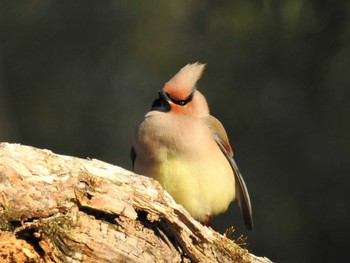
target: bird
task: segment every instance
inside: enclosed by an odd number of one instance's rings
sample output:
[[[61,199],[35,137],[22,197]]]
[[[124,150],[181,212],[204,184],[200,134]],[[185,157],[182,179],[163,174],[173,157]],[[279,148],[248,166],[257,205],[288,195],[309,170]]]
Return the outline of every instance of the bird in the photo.
[[[196,83],[200,78],[207,64],[197,63],[187,64],[158,91],[158,97],[154,101],[151,108],[136,126],[132,141],[131,158],[134,172],[143,175],[153,178],[158,181],[177,203],[181,204],[190,214],[196,220],[207,226],[211,225],[212,217],[225,212],[232,201],[236,198],[247,230],[253,230],[253,218],[250,198],[246,184],[233,157],[234,153],[231,146],[226,132],[221,122],[210,114],[209,107],[206,99],[202,93],[198,91]]]

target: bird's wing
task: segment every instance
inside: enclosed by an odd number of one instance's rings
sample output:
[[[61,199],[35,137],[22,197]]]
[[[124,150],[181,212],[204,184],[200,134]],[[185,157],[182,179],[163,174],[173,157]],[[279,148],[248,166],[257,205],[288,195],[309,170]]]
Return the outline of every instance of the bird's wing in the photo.
[[[130,156],[132,163],[132,167],[134,170],[134,166],[136,158],[136,153],[134,148],[133,145],[130,151]]]
[[[209,127],[218,145],[225,156],[229,162],[233,170],[235,178],[236,183],[235,184],[236,191],[236,195],[245,224],[248,229],[251,230],[253,229],[253,221],[251,204],[249,194],[245,183],[236,163],[233,157],[233,151],[231,147],[225,130],[222,124],[213,116],[209,115],[206,119],[206,123]]]

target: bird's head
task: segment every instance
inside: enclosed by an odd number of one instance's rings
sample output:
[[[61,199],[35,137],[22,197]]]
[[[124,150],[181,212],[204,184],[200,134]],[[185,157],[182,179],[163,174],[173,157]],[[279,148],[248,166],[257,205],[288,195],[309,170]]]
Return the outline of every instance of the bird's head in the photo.
[[[192,64],[189,64],[182,68],[175,76],[165,83],[164,87],[158,92],[159,98],[154,101],[152,106],[152,110],[157,110],[171,114],[184,115],[191,115],[199,117],[209,115],[209,110],[208,105],[205,98],[196,88],[196,83],[201,76],[203,71],[205,67],[205,64],[196,63]]]

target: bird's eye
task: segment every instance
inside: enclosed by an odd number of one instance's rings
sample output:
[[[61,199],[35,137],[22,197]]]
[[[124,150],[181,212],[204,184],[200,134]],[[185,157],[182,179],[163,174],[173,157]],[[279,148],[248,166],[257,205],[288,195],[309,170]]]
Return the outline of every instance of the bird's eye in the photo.
[[[185,106],[192,100],[194,91],[185,99],[183,100],[178,100],[171,97],[169,93],[163,91],[159,91],[158,93],[159,95],[159,99],[164,99],[162,100],[170,101],[175,104],[182,106]]]
[[[193,92],[184,100],[178,100],[174,99],[169,96],[170,100],[174,103],[181,106],[185,106],[192,100],[193,96]]]

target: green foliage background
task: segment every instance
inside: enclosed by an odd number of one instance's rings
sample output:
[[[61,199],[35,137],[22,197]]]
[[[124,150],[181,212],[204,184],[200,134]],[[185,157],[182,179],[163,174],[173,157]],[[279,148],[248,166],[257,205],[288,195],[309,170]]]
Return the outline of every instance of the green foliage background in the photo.
[[[251,234],[245,231],[236,203],[228,213],[215,219],[214,227],[222,232],[233,224],[236,228],[236,235],[248,234],[249,249],[255,254],[269,257],[276,262],[343,262],[348,259],[350,214],[349,207],[350,164],[350,1],[304,0],[168,1],[38,1],[0,1],[0,141],[16,142],[50,149],[58,153],[100,159],[130,169],[129,152],[134,126],[149,108],[159,88],[185,64],[197,61],[209,63],[198,88],[207,96],[213,114],[223,122],[231,139],[239,166],[249,187],[253,204],[256,230]]]

